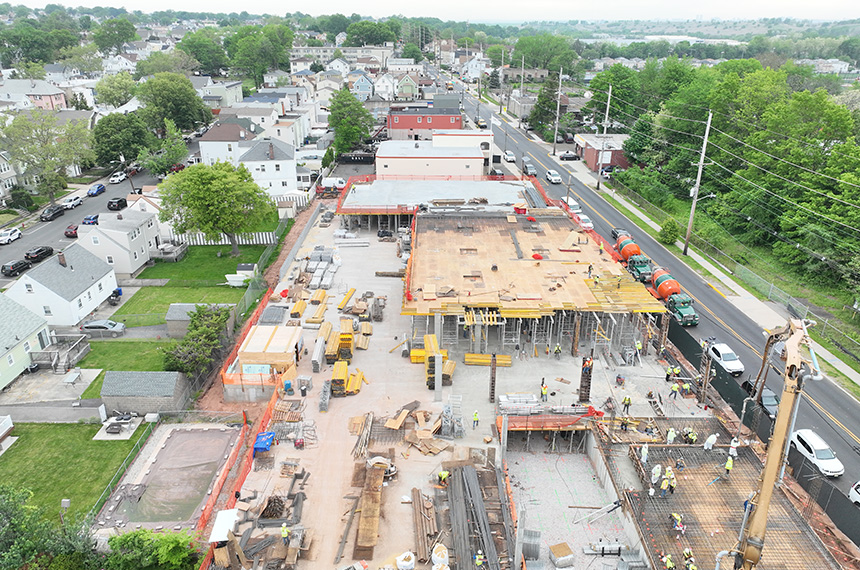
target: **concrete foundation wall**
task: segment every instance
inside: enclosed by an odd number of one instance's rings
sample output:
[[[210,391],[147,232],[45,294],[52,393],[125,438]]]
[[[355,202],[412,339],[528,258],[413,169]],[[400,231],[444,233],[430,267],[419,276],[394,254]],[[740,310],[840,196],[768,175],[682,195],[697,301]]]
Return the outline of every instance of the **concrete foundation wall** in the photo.
[[[225,401],[230,402],[267,402],[271,397],[275,386],[257,385],[245,385],[244,387],[240,385],[223,385],[223,396]]]

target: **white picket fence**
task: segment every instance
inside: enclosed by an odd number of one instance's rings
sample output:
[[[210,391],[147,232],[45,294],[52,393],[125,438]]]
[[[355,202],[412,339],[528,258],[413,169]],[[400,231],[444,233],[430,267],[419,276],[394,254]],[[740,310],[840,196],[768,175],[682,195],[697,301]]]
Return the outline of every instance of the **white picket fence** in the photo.
[[[171,234],[166,239],[180,243],[185,243],[191,246],[210,245],[230,245],[230,241],[226,235],[222,234],[220,239],[214,240],[207,239],[203,233]],[[238,235],[237,238],[239,245],[268,245],[276,243],[277,239],[274,232],[255,232],[251,233]]]

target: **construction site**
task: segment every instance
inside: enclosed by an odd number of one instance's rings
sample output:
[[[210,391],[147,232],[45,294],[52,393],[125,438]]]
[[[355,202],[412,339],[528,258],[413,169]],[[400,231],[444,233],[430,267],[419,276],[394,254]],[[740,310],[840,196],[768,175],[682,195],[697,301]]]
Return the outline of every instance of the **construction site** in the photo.
[[[236,464],[237,484],[221,491],[225,499],[206,528],[211,546],[203,568],[410,568],[518,570],[522,568],[684,568],[684,549],[691,549],[698,568],[735,567],[740,556],[757,556],[748,546],[768,534],[752,567],[766,568],[838,568],[842,567],[784,490],[761,485],[772,470],[762,443],[733,416],[699,372],[700,364],[682,358],[667,337],[669,318],[666,307],[619,263],[620,255],[595,232],[583,230],[559,205],[547,199],[537,183],[441,181],[399,184],[398,191],[372,191],[379,181],[352,181],[334,211],[322,209],[282,273],[283,279],[252,317],[220,376],[225,397],[265,408],[261,428],[249,436],[248,463]],[[734,468],[724,468],[731,452]]]

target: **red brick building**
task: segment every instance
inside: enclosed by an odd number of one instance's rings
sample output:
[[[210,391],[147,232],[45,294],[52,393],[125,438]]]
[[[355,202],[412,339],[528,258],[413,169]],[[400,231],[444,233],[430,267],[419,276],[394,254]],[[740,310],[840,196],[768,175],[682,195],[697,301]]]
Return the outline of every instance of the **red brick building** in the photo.
[[[463,119],[458,110],[426,107],[406,107],[402,108],[392,108],[389,112],[387,120],[388,135],[391,140],[431,140],[433,130],[455,130],[463,128]]]

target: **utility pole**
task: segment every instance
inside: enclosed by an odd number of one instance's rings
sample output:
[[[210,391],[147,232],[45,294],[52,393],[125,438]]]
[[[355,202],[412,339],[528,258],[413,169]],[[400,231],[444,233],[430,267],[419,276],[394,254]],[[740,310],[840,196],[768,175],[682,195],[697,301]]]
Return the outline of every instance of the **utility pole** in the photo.
[[[504,47],[502,51],[502,55],[501,66],[499,72],[499,91],[498,95],[499,101],[499,115],[501,115],[503,111],[502,107],[503,89],[502,85],[504,65]]]
[[[683,251],[683,255],[687,255],[693,224],[695,211],[699,193],[702,174],[705,163],[704,163],[709,134],[712,118],[712,112],[709,111],[700,157],[698,164],[697,175],[695,185],[691,191],[692,203],[684,245]]]
[[[554,129],[553,144],[552,155],[555,156],[556,154],[556,147],[557,143],[560,109],[561,85],[561,77],[564,68],[560,67],[559,72],[558,88],[557,97],[557,104],[555,116],[555,124]]]
[[[603,138],[601,144],[601,148],[599,152],[598,162],[597,183],[596,189],[600,191],[600,183],[602,175],[603,158],[605,149],[605,140],[607,133],[609,115],[609,111],[612,92],[612,86],[610,83],[606,104],[603,125]]]

